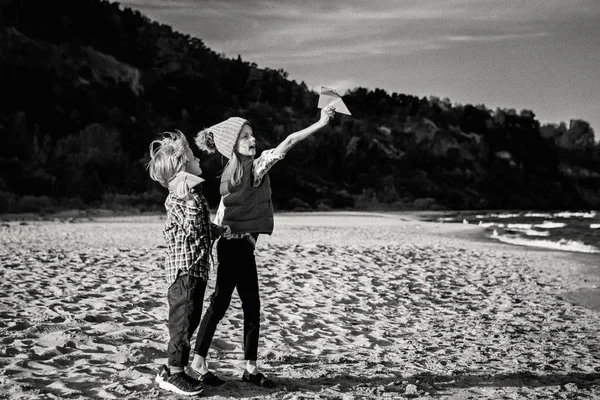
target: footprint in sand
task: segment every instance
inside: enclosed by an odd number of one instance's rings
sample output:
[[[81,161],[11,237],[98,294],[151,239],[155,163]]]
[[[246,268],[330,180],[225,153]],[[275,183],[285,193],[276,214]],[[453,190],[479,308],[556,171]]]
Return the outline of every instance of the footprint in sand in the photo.
[[[237,345],[228,342],[222,339],[216,338],[212,340],[211,347],[212,348],[222,351],[231,351],[236,349]]]

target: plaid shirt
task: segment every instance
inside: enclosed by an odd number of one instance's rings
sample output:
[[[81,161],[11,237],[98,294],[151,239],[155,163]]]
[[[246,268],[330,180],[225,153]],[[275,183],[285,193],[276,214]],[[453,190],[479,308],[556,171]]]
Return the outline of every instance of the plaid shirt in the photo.
[[[254,160],[252,169],[253,175],[253,185],[256,189],[261,184],[264,177],[274,164],[284,158],[286,154],[274,155],[274,149],[270,149],[262,152],[260,157]],[[250,241],[254,247],[256,246],[257,236],[249,233],[233,233],[230,239],[237,239],[244,238]],[[224,216],[225,208],[222,196],[215,218],[214,223],[221,226]]]
[[[211,227],[208,206],[199,186],[190,191],[195,200],[195,206],[188,205],[186,201],[181,199],[170,193],[165,202],[165,207],[167,211],[167,217],[163,231],[167,244],[167,250],[165,260],[166,277],[169,286],[174,282],[179,274],[186,274],[208,280],[210,267]]]

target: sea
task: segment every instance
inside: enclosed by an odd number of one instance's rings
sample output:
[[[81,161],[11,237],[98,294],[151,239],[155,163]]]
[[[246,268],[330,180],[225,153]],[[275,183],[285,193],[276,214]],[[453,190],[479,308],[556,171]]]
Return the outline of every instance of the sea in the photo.
[[[434,220],[439,222],[452,223],[474,224],[484,227],[488,236],[493,239],[502,242],[516,245],[550,249],[570,252],[593,253],[600,253],[600,211],[561,211],[551,212],[529,211],[461,211],[446,214]]]

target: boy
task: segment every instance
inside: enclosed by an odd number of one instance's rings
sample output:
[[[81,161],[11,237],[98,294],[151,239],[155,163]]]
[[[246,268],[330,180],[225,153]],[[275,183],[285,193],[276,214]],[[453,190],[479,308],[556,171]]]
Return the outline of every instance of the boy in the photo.
[[[202,173],[198,160],[193,154],[185,137],[179,130],[173,133],[168,132],[159,140],[153,141],[150,145],[150,159],[148,166],[150,177],[169,189],[169,194],[165,202],[167,216],[163,231],[167,244],[165,264],[167,282],[169,286],[167,295],[169,307],[168,322],[169,335],[168,352],[168,364],[161,367],[155,379],[160,387],[181,395],[194,396],[204,391],[202,383],[186,374],[184,368],[188,364],[191,338],[200,321],[204,295],[210,268],[210,258],[211,237],[231,232],[225,227],[224,229],[211,223],[207,203],[202,194],[200,184],[203,180],[197,176]]]

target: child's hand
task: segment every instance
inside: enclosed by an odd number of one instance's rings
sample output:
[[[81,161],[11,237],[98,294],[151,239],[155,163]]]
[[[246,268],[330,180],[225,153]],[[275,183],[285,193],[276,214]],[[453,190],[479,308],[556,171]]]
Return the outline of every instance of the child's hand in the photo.
[[[228,225],[220,226],[212,224],[211,227],[211,231],[214,237],[215,236],[220,237],[224,237],[228,239],[231,238],[231,230],[229,226]]]
[[[321,111],[319,123],[323,126],[327,125],[333,118],[335,114],[335,108],[332,106],[327,106],[329,107],[324,107]]]

